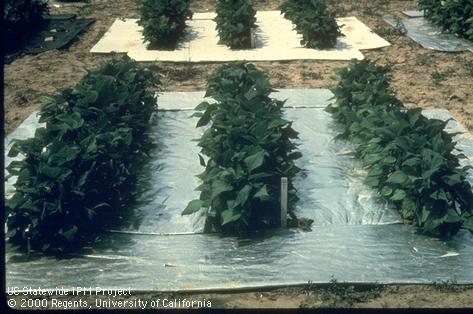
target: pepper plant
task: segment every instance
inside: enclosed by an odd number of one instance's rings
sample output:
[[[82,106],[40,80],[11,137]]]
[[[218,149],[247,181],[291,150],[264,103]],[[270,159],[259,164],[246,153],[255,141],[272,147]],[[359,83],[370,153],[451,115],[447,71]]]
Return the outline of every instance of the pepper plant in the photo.
[[[367,60],[351,62],[350,66],[338,70],[339,83],[333,90],[336,100],[326,108],[341,125],[340,138],[349,139],[353,144],[356,155],[361,159],[368,170],[365,184],[378,190],[379,194],[399,210],[404,219],[413,221],[424,233],[440,237],[451,237],[462,227],[473,231],[473,189],[466,179],[469,166],[461,167],[459,159],[466,157],[462,154],[454,154],[455,144],[453,140],[454,134],[445,133],[444,129],[448,121],[427,118],[422,115],[420,109],[406,109],[395,96],[389,85],[388,69],[378,66]]]
[[[329,10],[325,0],[286,0],[281,4],[280,9],[284,16],[286,18],[290,20],[294,23],[296,31],[302,35],[301,45],[310,48],[323,49],[335,47],[336,42],[338,37],[342,35],[340,28],[335,19],[335,13]]]
[[[469,0],[418,0],[418,5],[419,9],[424,11],[424,16],[433,23],[439,25],[444,29],[467,39],[473,40],[473,1]]]
[[[6,200],[7,238],[13,245],[26,249],[29,237],[32,250],[54,253],[69,251],[95,239],[99,232],[119,222],[131,200],[136,179],[136,173],[144,159],[151,142],[147,135],[150,117],[156,108],[156,99],[151,88],[159,83],[152,71],[143,68],[136,62],[125,57],[91,71],[72,89],[67,89],[53,97],[43,97],[43,106],[40,112],[40,122],[44,122],[45,126],[37,129],[33,138],[16,141],[9,152],[9,156],[14,157],[20,154],[25,156],[24,160],[11,162],[7,169],[11,175],[18,175],[13,196]]]
[[[251,29],[256,27],[256,11],[253,9],[251,0],[218,0],[216,7],[217,16],[214,20],[216,23],[216,27],[220,39],[218,43],[224,44],[233,49],[251,48]]]
[[[48,6],[47,1],[41,0],[6,0],[4,3],[4,25],[5,43],[7,43],[6,52],[15,50],[19,43],[29,38],[38,28],[44,21],[44,17],[48,12]]]
[[[192,18],[192,13],[189,8],[190,4],[190,0],[143,0],[140,10],[140,19],[137,23],[143,27],[143,34],[145,42],[149,42],[148,47],[150,49],[174,49],[179,38],[183,33],[186,26],[186,20]]]
[[[202,148],[200,152],[208,157],[207,162],[199,155],[201,163],[206,169],[198,176],[203,182],[197,189],[201,192],[199,200],[192,200],[183,212],[184,215],[203,210],[207,217],[205,231],[218,231],[228,234],[243,234],[249,231],[280,226],[280,185],[281,177],[289,177],[289,182],[301,171],[293,162],[301,156],[292,140],[297,138],[298,134],[292,127],[292,122],[282,118],[282,109],[284,102],[270,98],[269,94],[273,91],[266,76],[253,65],[242,62],[236,62],[221,67],[209,81],[206,96],[212,97],[217,103],[203,102],[197,106],[195,115],[200,117],[196,127],[208,127],[197,144]],[[289,183],[289,218],[296,219],[293,210],[297,198],[293,185]]]

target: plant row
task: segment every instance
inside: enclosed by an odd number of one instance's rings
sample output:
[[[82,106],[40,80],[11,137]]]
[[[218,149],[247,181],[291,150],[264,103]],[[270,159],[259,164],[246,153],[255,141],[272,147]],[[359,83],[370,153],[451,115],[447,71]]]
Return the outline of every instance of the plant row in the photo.
[[[252,29],[256,27],[256,12],[252,6],[251,0],[218,0],[216,7],[217,16],[214,20],[216,23],[216,27],[220,39],[218,43],[224,44],[233,49],[251,48],[251,43]]]
[[[203,182],[196,190],[201,191],[200,199],[191,201],[183,212],[183,215],[197,212],[206,215],[205,232],[218,231],[227,234],[243,234],[250,231],[280,226],[280,184],[282,176],[289,178],[289,219],[296,220],[292,207],[298,199],[290,180],[301,171],[293,162],[302,156],[295,150],[296,146],[291,140],[296,139],[299,134],[291,128],[292,122],[283,119],[282,114],[283,102],[270,98],[269,94],[273,91],[266,76],[252,65],[240,61],[221,67],[209,81],[206,96],[212,97],[216,102],[211,104],[207,102],[203,102],[197,106],[195,115],[200,118],[196,127],[207,127],[198,144],[201,148],[201,153],[208,157],[207,163],[199,154],[200,162],[206,169],[198,176]]]
[[[301,45],[311,48],[321,49],[334,48],[338,37],[342,35],[340,28],[335,19],[335,13],[329,10],[325,0],[286,0],[281,4],[280,9],[284,16],[286,18],[292,21],[295,26],[296,31],[302,36]]]
[[[26,157],[20,161],[13,161],[7,168],[10,174],[18,176],[13,196],[6,200],[6,219],[8,230],[7,237],[14,246],[26,248],[29,240],[32,249],[51,253],[66,251],[94,239],[100,231],[119,222],[132,198],[132,192],[136,179],[135,175],[151,143],[147,135],[150,116],[156,108],[156,98],[150,88],[159,83],[152,72],[141,67],[135,62],[126,57],[117,61],[113,61],[88,73],[73,89],[68,89],[53,97],[44,97],[39,121],[45,123],[44,127],[38,128],[33,138],[15,142],[9,152],[10,158],[21,154]]]
[[[433,23],[439,25],[444,29],[467,39],[473,40],[473,1],[469,0],[418,0],[418,5],[419,9],[424,11],[424,16]]]
[[[341,125],[342,130],[339,137],[350,140],[353,144],[355,152],[369,171],[365,183],[378,191],[380,195],[398,209],[404,219],[413,221],[424,233],[441,237],[453,236],[462,227],[473,231],[473,189],[466,179],[469,167],[460,167],[459,158],[465,158],[464,154],[454,154],[455,143],[452,138],[456,135],[444,132],[447,121],[428,119],[421,114],[421,109],[406,109],[394,95],[389,85],[388,69],[365,60],[351,62],[349,66],[338,70],[339,82],[333,91],[337,100],[326,108]]]
[[[21,42],[23,42],[35,33],[38,28],[43,24],[45,15],[48,14],[48,5],[46,0],[6,0],[4,3],[4,43],[7,43],[6,47],[8,52],[15,50]]]

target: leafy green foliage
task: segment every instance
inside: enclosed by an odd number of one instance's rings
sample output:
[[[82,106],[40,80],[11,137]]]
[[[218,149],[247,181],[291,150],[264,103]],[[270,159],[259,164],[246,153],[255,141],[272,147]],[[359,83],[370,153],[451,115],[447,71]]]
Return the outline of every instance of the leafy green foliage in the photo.
[[[433,23],[442,27],[442,28],[467,39],[473,40],[473,1],[469,0],[418,0],[418,5],[419,9],[424,11],[425,17]]]
[[[470,167],[460,167],[459,158],[464,158],[463,154],[453,155],[454,146],[453,135],[442,131],[448,121],[428,119],[421,115],[421,109],[405,109],[389,87],[388,69],[374,65],[369,61],[351,61],[350,66],[338,70],[339,82],[333,91],[337,100],[326,108],[341,125],[342,131],[338,137],[348,139],[353,143],[357,155],[369,169],[365,183],[379,191],[380,195],[397,207],[404,218],[415,222],[425,233],[441,237],[454,235],[462,226],[472,231],[471,222],[473,218],[473,194],[471,186],[466,180],[467,172]]]
[[[127,57],[111,62],[87,74],[74,89],[68,89],[53,97],[43,97],[44,104],[40,112],[40,121],[47,124],[37,130],[33,138],[15,142],[8,154],[12,157],[22,154],[26,157],[21,161],[13,161],[7,168],[11,175],[17,175],[16,190],[13,196],[6,201],[6,209],[9,241],[22,248],[26,248],[25,230],[29,228],[32,249],[50,252],[59,252],[71,249],[94,238],[104,228],[118,221],[129,203],[135,180],[134,174],[142,162],[151,143],[146,134],[151,114],[156,108],[156,99],[150,88],[158,82],[153,72],[142,68]]]
[[[149,42],[148,48],[153,49],[157,48],[170,49],[174,49],[179,38],[182,34],[186,26],[186,20],[192,18],[192,13],[189,8],[190,2],[189,0],[143,0],[140,10],[141,19],[137,23],[143,27],[143,32],[144,40]]]
[[[224,44],[233,49],[250,48],[251,46],[251,28],[256,28],[256,18],[255,16],[256,12],[252,6],[251,0],[218,0],[216,7],[217,16],[214,20],[216,23],[216,27],[220,39],[218,43]]]
[[[334,47],[339,36],[343,36],[335,19],[335,13],[330,11],[327,6],[325,0],[286,0],[281,4],[280,8],[285,17],[293,22],[298,33],[302,35],[301,45],[311,48],[322,49]]]
[[[297,200],[291,180],[300,170],[293,162],[302,156],[290,140],[297,138],[298,133],[291,128],[292,123],[282,118],[283,102],[268,97],[272,90],[266,76],[252,65],[240,61],[221,67],[209,81],[206,96],[212,97],[217,103],[203,102],[197,106],[195,115],[200,117],[196,127],[208,127],[197,144],[202,148],[201,152],[209,158],[207,162],[200,156],[201,164],[205,166],[205,171],[197,176],[202,180],[202,184],[197,188],[201,193],[199,200],[192,200],[182,214],[191,214],[204,208],[207,212],[206,231],[216,230],[229,234],[242,234],[248,231],[278,226],[280,222],[280,177],[289,177],[289,215],[294,219],[293,206]]]
[[[4,25],[5,43],[8,43],[7,52],[16,49],[18,43],[25,40],[33,34],[43,22],[43,16],[48,13],[48,6],[47,1],[41,0],[6,0],[4,3]]]

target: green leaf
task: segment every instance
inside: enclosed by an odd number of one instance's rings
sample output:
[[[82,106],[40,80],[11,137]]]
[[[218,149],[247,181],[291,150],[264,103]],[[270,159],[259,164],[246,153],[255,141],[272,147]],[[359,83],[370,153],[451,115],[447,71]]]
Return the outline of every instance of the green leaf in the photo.
[[[443,178],[445,183],[451,186],[455,186],[455,185],[463,183],[463,179],[461,175],[459,174],[455,174],[453,175],[445,176],[441,177]]]
[[[263,164],[266,153],[262,150],[261,150],[256,153],[244,159],[244,161],[247,167],[250,172],[259,167]]]
[[[380,180],[379,182],[379,177],[375,176],[368,176],[364,181],[365,184],[370,187],[378,187]]]
[[[410,158],[406,160],[401,164],[404,166],[409,166],[413,167],[417,166],[422,163],[421,159],[416,157],[414,158]]]
[[[193,200],[191,201],[190,201],[184,210],[181,214],[182,215],[189,215],[194,213],[200,210],[204,205],[204,201],[200,200]]]
[[[473,232],[473,216],[472,216],[465,218],[464,222],[463,220],[462,228],[463,228],[470,231],[472,234]]]
[[[231,209],[229,210],[233,209],[239,205],[239,203],[235,200],[228,200],[227,203],[227,209]]]
[[[50,178],[54,179],[58,177],[58,176],[62,174],[63,169],[58,167],[51,167],[44,163],[39,165],[39,170],[38,168],[39,173]]]
[[[96,214],[96,213],[93,209],[86,207],[85,208],[87,214],[87,218],[90,220],[94,219],[93,218]]]
[[[399,170],[394,172],[387,178],[386,182],[391,183],[398,184],[402,185],[407,183],[409,178],[408,177],[405,173]]]
[[[203,111],[207,110],[207,109],[210,105],[207,101],[203,101],[205,102],[201,102],[198,106],[196,106],[194,110],[199,111]]]
[[[198,153],[200,165],[205,167],[206,165],[204,158],[199,154]]]
[[[384,158],[383,161],[384,163],[388,164],[392,164],[396,163],[397,159],[393,156],[388,156]]]
[[[288,155],[288,157],[289,160],[294,160],[298,159],[302,157],[302,153],[298,152],[294,152]]]
[[[64,231],[61,231],[60,229],[59,233],[64,236],[67,240],[68,242],[72,242],[74,240],[78,230],[77,226],[73,226]]]
[[[89,171],[85,171],[79,178],[78,182],[78,186],[80,187],[84,185],[87,180],[89,173]]]
[[[248,199],[249,196],[252,189],[251,185],[245,185],[238,193],[236,200],[237,203],[241,205],[244,205]]]
[[[444,219],[440,218],[436,219],[427,219],[423,227],[424,231],[428,233],[434,233],[432,232],[444,223]]]
[[[404,199],[406,196],[406,192],[404,190],[400,189],[396,189],[391,197],[391,200],[395,201],[399,201]]]
[[[271,128],[276,128],[281,127],[289,123],[290,122],[284,119],[275,119],[268,124],[268,129]]]
[[[11,238],[15,237],[16,233],[17,235],[17,229],[13,228],[15,229],[9,229],[7,233],[6,232],[6,236],[7,238]]]
[[[270,199],[270,197],[268,191],[267,186],[266,184],[262,186],[254,196],[256,198],[261,200],[262,201],[266,201]]]
[[[416,123],[421,115],[422,111],[420,108],[414,108],[416,109],[411,109],[407,110],[406,114],[408,115],[410,124],[413,125]]]
[[[449,208],[447,212],[447,214],[445,218],[445,222],[448,223],[458,223],[463,221],[463,219],[453,208]]]
[[[242,214],[238,212],[234,209],[227,209],[221,212],[222,221],[222,225],[225,225],[229,223],[237,220],[240,219],[241,215]]]
[[[20,146],[19,148],[20,144],[19,142],[15,142],[10,149],[8,153],[8,157],[17,157],[18,155],[21,151]]]
[[[250,180],[256,180],[265,178],[272,177],[274,174],[266,172],[259,172],[261,173],[256,173],[252,174],[247,178]]]
[[[244,97],[248,100],[250,100],[256,97],[257,95],[258,97],[258,91],[255,89],[253,88],[249,90],[244,94]]]
[[[417,208],[416,204],[411,198],[407,197],[403,199],[401,213],[404,219],[411,219],[413,218]]]
[[[383,159],[383,155],[379,154],[369,154],[364,157],[364,161],[368,164],[373,164]]]
[[[424,207],[422,208],[421,223],[425,223],[428,219],[430,215],[430,211]]]
[[[391,195],[393,191],[390,187],[386,186],[384,186],[381,191],[381,195],[385,197],[387,197]]]
[[[203,114],[201,118],[198,121],[196,125],[196,127],[201,127],[206,125],[210,122],[211,118],[211,112],[208,108]]]
[[[223,181],[219,180],[216,180],[212,182],[211,186],[212,192],[211,197],[210,199],[212,200],[219,195],[224,192],[231,191],[233,190],[233,187],[227,183]]]
[[[447,201],[449,200],[447,194],[443,189],[438,189],[440,190],[437,190],[430,195],[433,199],[438,200],[442,200]]]
[[[113,207],[109,206],[111,205],[105,202],[102,202],[98,204],[93,207],[92,210],[95,210],[99,208],[106,207],[111,208]]]
[[[88,144],[86,149],[86,153],[88,154],[92,154],[96,152],[97,152],[98,148],[96,139],[97,138],[93,137]]]

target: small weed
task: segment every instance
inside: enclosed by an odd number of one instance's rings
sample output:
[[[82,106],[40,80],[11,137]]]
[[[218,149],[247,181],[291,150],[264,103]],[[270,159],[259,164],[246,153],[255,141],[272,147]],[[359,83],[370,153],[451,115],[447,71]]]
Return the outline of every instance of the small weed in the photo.
[[[358,11],[362,10],[364,6],[363,6],[359,4],[352,4],[348,9],[349,12]]]
[[[450,68],[449,69],[443,70],[435,70],[435,71],[431,73],[431,78],[434,84],[439,84],[455,73],[455,70]]]
[[[365,15],[373,16],[375,15],[379,15],[379,13],[375,10],[376,9],[370,6],[366,6],[362,9],[361,13]]]
[[[364,289],[357,288],[353,285],[338,282],[333,276],[328,286],[324,288],[318,288],[310,282],[307,288],[308,292],[317,291],[325,306],[331,307],[340,306],[351,306],[356,303],[368,302],[379,297],[385,286],[376,284],[372,288]]]
[[[438,281],[440,282],[434,281],[432,285],[436,290],[443,292],[454,292],[458,291],[460,287],[456,286],[457,285],[457,281],[455,280],[448,280],[444,281]]]
[[[98,11],[102,10],[104,9],[100,7],[96,4],[90,3],[89,4],[81,7],[79,7],[79,15],[82,16],[89,16]]]
[[[343,17],[348,15],[348,10],[344,7],[336,7],[333,12],[334,12],[335,16],[338,17]]]
[[[403,36],[405,33],[401,30],[398,28],[392,27],[378,26],[374,28],[374,32],[381,37],[396,37]]]
[[[375,299],[381,296],[382,291],[383,293],[384,287],[383,285],[376,285],[376,286],[366,291],[362,292],[361,296],[360,297],[361,302],[367,302],[371,300]]]
[[[420,65],[421,66],[429,64],[430,56],[427,54],[422,54],[424,55],[419,55],[416,59],[416,65]]]
[[[202,75],[202,71],[200,69],[196,68],[191,65],[186,65],[186,66],[182,68],[174,67],[170,68],[167,72],[166,76],[167,76],[171,79],[181,82],[193,79],[193,78],[197,78]]]
[[[380,16],[384,14],[385,13],[383,12],[388,10],[386,8],[389,3],[389,1],[385,0],[375,0],[368,6],[363,6],[361,10],[362,14],[368,15],[371,16]]]
[[[313,72],[307,71],[309,72],[302,72],[302,76],[307,79],[319,80],[323,80],[324,78],[322,74],[317,72]]]
[[[469,60],[463,59],[465,60],[461,60],[460,62],[464,68],[467,72],[468,73],[472,76],[473,76],[473,60]]]

